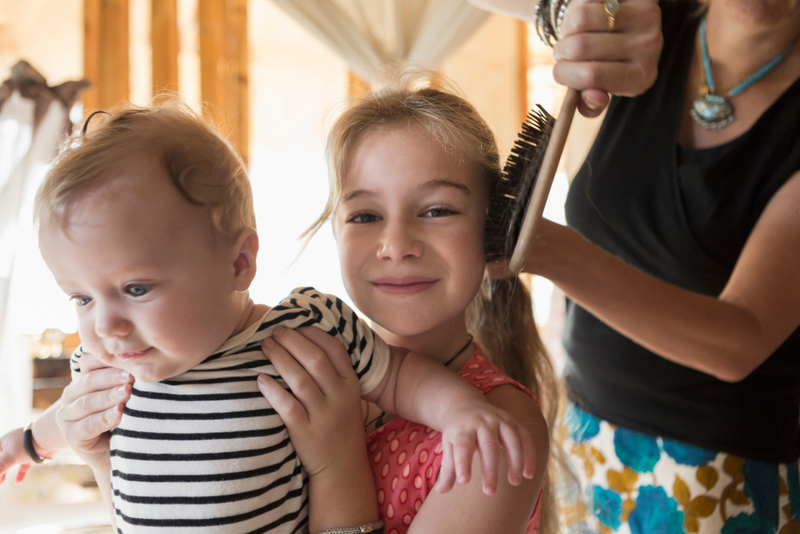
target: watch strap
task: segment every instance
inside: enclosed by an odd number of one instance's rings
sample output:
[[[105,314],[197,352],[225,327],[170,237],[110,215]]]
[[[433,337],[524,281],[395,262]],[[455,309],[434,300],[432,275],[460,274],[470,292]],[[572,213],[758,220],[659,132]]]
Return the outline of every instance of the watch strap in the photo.
[[[33,442],[32,429],[33,421],[25,427],[23,434],[23,441],[24,447],[31,460],[37,464],[43,464],[48,462],[51,458],[44,458],[40,457],[36,451]]]

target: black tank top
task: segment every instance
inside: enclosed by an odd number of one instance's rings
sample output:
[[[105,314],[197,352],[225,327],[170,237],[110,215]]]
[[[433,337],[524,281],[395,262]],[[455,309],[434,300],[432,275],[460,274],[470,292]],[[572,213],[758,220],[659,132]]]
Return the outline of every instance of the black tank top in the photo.
[[[696,3],[678,0],[661,2],[664,45],[657,82],[646,94],[635,98],[613,98],[592,150],[573,182],[566,203],[567,223],[593,242],[642,271],[687,290],[717,297],[725,285],[749,234],[771,197],[800,167],[800,80],[796,80],[745,134],[725,145],[704,150],[681,149],[676,142],[691,55],[699,22]],[[772,462],[795,462],[800,454],[800,327],[754,372],[740,383],[726,383],[709,375],[663,359],[614,330],[575,303],[568,301],[564,340],[567,353],[566,380],[572,398],[590,412],[617,425],[711,449]]]

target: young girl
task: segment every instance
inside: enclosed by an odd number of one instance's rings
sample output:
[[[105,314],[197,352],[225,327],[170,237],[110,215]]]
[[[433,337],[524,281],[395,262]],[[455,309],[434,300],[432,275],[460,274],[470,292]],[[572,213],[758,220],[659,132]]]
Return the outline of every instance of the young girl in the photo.
[[[490,193],[501,173],[494,135],[473,107],[461,98],[427,84],[416,89],[413,75],[352,104],[334,123],[328,142],[331,193],[325,210],[309,231],[313,233],[327,220],[332,220],[346,289],[356,306],[371,320],[376,331],[390,344],[412,349],[453,370],[486,395],[489,401],[517,416],[533,433],[537,448],[537,471],[534,479],[516,487],[501,482],[494,496],[485,496],[477,479],[444,495],[432,491],[442,459],[440,436],[429,429],[391,416],[369,405],[365,420],[369,434],[367,443],[382,516],[389,534],[409,532],[555,532],[557,528],[551,483],[539,494],[548,461],[549,438],[545,420],[552,423],[558,407],[553,369],[536,333],[528,289],[517,279],[490,280],[485,273],[484,228]],[[280,413],[290,430],[307,437],[314,429],[306,421],[325,418],[326,408],[319,398],[345,394],[341,377],[308,365],[312,344],[297,332],[288,332],[266,351],[285,378],[307,384],[308,376],[287,353],[296,356],[319,386],[313,395],[290,397],[272,381],[264,379],[262,390]],[[336,470],[337,442],[347,449],[349,440],[325,435],[328,447],[298,451],[304,462]],[[335,347],[314,335],[316,343],[336,361]],[[335,421],[330,427],[353,428],[358,423]],[[346,488],[346,472],[330,477]]]

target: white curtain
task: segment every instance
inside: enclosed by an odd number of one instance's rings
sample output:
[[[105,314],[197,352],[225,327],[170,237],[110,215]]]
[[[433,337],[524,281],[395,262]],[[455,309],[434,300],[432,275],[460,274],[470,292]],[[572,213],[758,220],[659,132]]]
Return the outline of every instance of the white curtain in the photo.
[[[77,95],[86,85],[80,82],[69,82],[56,88],[48,87],[41,76],[27,63],[21,62],[12,71],[12,79],[0,86],[0,430],[21,426],[31,418],[32,364],[27,342],[14,320],[18,313],[11,302],[31,300],[30,296],[20,295],[15,299],[15,272],[17,253],[31,238],[32,196],[45,174],[67,121],[69,108]],[[36,302],[26,302],[27,306],[36,306]]]
[[[489,17],[488,13],[472,6],[464,0],[272,0],[291,16],[345,59],[353,72],[370,84],[376,82],[384,65],[400,60],[413,62],[427,69],[434,69],[465,40]]]

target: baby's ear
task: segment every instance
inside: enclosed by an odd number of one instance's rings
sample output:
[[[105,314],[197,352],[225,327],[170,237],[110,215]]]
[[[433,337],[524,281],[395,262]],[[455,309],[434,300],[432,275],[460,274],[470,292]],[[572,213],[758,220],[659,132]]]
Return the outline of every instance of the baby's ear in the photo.
[[[232,248],[232,265],[234,269],[235,287],[237,291],[247,291],[256,274],[256,259],[259,247],[259,242],[256,230],[248,227],[240,231],[233,243]]]

